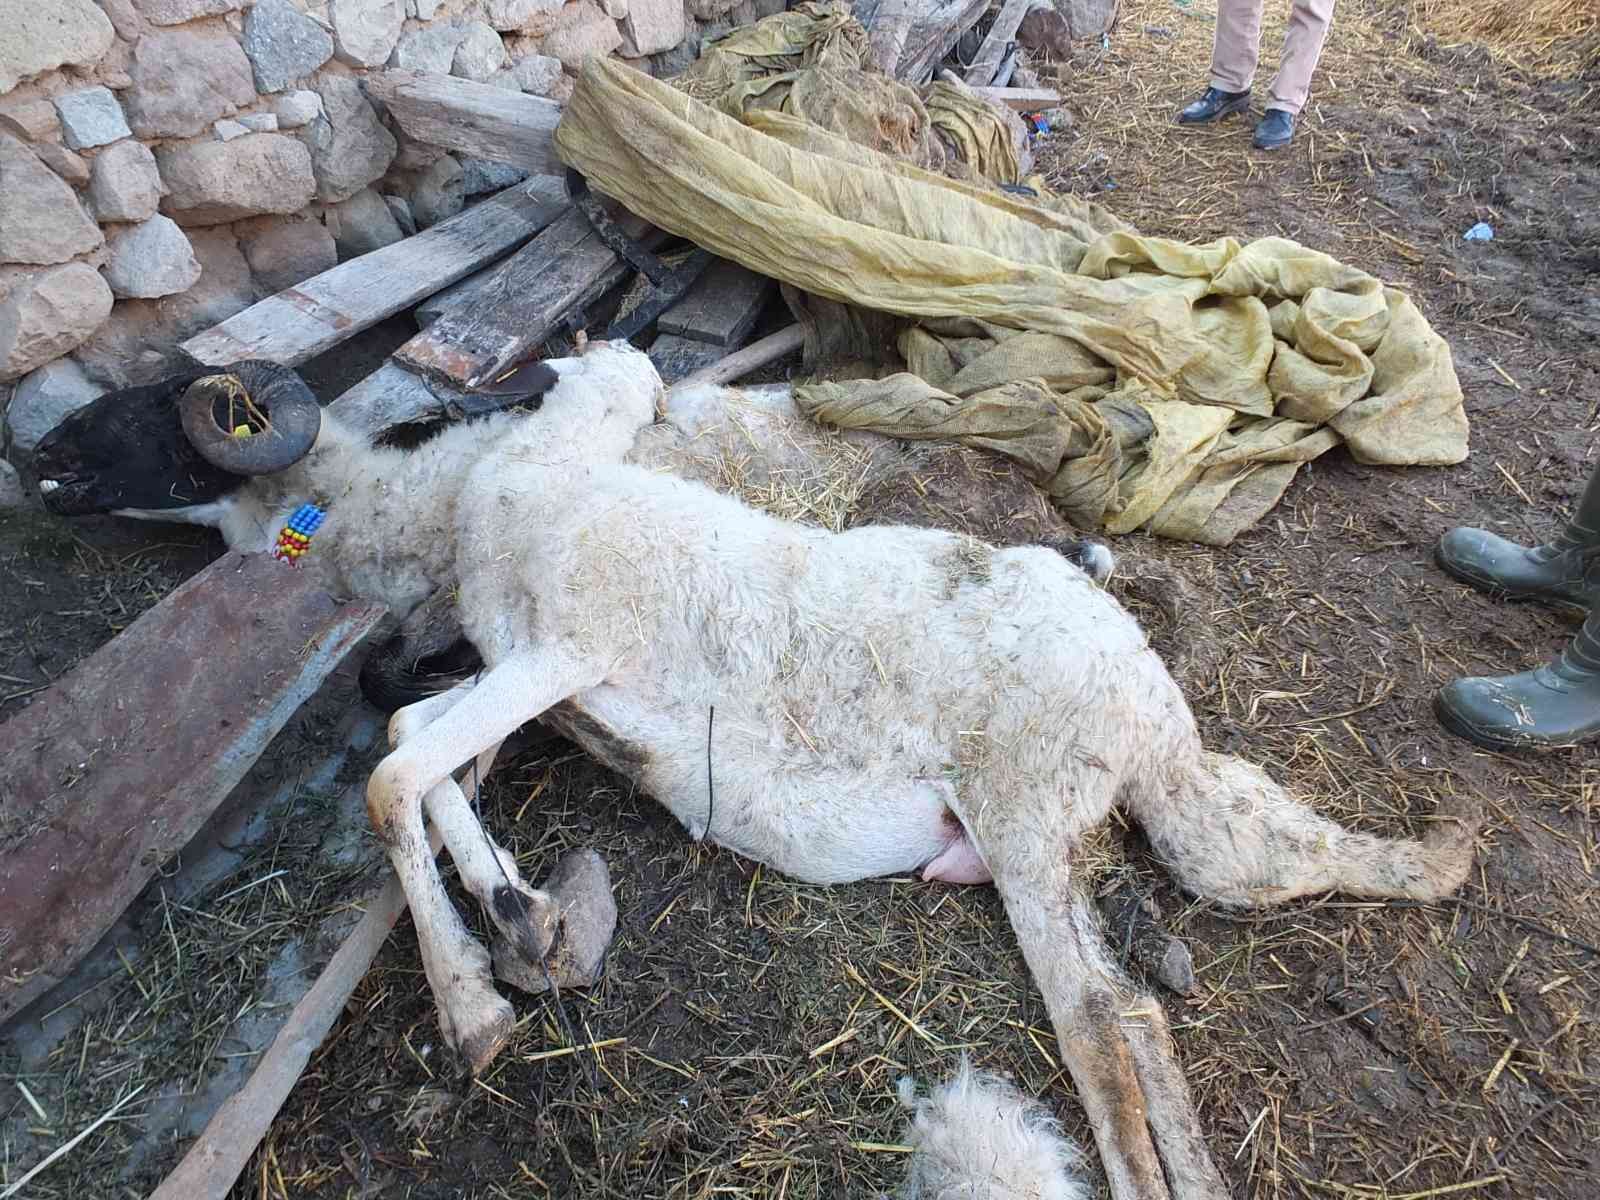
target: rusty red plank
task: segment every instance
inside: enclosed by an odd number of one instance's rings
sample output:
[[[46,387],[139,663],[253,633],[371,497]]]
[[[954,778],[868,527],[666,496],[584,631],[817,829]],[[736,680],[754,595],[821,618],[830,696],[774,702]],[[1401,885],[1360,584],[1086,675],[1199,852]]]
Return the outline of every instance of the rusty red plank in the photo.
[[[301,574],[264,555],[228,554],[192,578],[0,727],[0,1023],[9,1019],[60,980],[99,940],[160,867],[183,847],[230,792],[290,717],[383,615],[381,605],[335,602]]]

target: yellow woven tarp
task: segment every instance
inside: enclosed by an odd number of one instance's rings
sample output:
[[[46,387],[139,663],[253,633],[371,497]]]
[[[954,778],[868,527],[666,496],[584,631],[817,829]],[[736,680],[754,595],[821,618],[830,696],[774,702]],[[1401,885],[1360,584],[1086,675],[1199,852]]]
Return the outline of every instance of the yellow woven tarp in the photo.
[[[905,318],[894,349],[905,372],[796,389],[801,404],[817,421],[908,437],[949,437],[1016,457],[1075,523],[1121,533],[1144,526],[1164,536],[1224,545],[1277,503],[1299,465],[1344,442],[1360,462],[1392,465],[1457,463],[1467,455],[1467,424],[1448,348],[1408,298],[1360,271],[1283,238],[1191,244],[1139,236],[1101,209],[1064,196],[1032,204],[984,185],[950,179],[786,111],[740,102],[725,109],[695,100],[692,90],[758,95],[769,73],[854,68],[857,39],[836,7],[806,6],[759,23],[782,35],[782,54],[732,54],[704,69],[703,88],[677,89],[612,60],[595,59],[582,76],[555,137],[561,156],[605,193],[656,225],[808,294]],[[848,60],[845,67],[797,65],[818,47]]]

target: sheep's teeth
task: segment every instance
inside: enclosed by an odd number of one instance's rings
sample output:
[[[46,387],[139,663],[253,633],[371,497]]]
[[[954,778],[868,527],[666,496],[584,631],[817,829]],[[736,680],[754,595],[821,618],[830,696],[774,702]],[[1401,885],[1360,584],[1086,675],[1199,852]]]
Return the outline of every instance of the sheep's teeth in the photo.
[[[59,481],[47,479],[39,481],[39,490],[44,493],[52,492],[59,489],[61,485]]]

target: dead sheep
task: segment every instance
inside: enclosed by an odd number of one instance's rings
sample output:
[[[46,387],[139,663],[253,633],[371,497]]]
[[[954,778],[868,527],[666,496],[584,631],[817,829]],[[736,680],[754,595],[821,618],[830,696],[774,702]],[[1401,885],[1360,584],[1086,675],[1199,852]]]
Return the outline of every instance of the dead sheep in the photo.
[[[445,581],[455,581],[464,628],[487,666],[481,677],[399,711],[390,724],[392,750],[369,779],[369,814],[405,889],[446,1040],[481,1070],[510,1036],[514,1013],[492,984],[490,957],[451,906],[427,842],[424,811],[499,931],[496,952],[537,968],[555,940],[561,915],[483,835],[452,772],[471,762],[486,769],[506,735],[540,715],[667,807],[688,830],[808,883],[838,883],[917,870],[927,879],[994,882],[1049,1011],[1115,1200],[1222,1200],[1228,1193],[1208,1150],[1159,1003],[1138,991],[1114,964],[1073,866],[1079,844],[1118,807],[1138,824],[1183,889],[1229,907],[1257,907],[1336,890],[1357,896],[1437,900],[1459,885],[1471,866],[1477,813],[1447,815],[1420,841],[1354,834],[1295,800],[1255,765],[1204,749],[1183,695],[1131,616],[1078,567],[1044,547],[996,548],[971,536],[899,526],[867,526],[836,532],[782,520],[693,482],[623,461],[654,416],[662,385],[644,354],[619,343],[550,365],[557,378],[536,421],[510,413],[450,429],[412,452],[376,448],[322,413],[294,374],[253,363],[198,379],[146,425],[177,424],[152,442],[185,437],[215,473],[195,469],[187,450],[131,492],[115,462],[144,454],[95,402],[45,439],[37,454],[46,504],[61,513],[127,510],[156,495],[161,511],[218,526],[235,551],[271,551],[290,516],[307,503],[326,513],[301,561],[332,589],[411,610]],[[240,391],[264,408],[276,433],[232,436]]]

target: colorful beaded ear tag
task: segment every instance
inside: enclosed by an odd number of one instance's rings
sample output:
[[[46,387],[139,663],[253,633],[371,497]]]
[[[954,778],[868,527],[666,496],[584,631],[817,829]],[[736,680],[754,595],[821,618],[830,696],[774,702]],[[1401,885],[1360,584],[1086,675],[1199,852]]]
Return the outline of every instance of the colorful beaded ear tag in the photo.
[[[313,504],[308,503],[300,506],[289,518],[279,535],[273,553],[274,557],[295,567],[299,558],[308,550],[311,539],[321,526],[326,516],[325,511]]]

